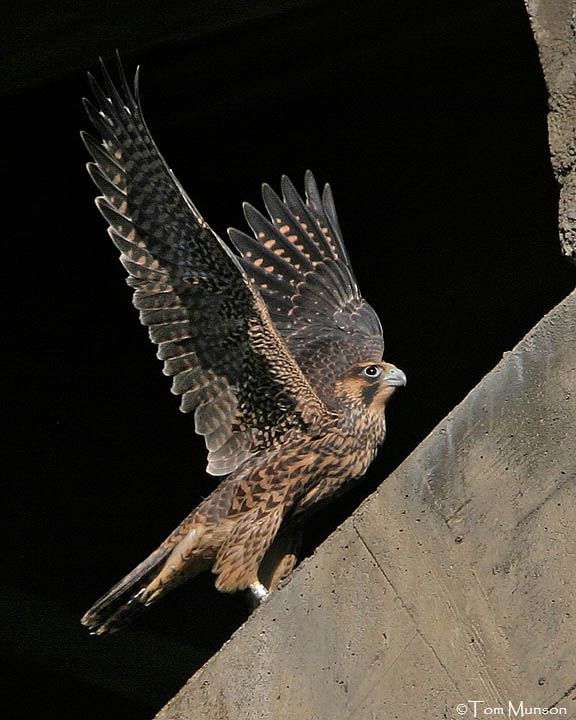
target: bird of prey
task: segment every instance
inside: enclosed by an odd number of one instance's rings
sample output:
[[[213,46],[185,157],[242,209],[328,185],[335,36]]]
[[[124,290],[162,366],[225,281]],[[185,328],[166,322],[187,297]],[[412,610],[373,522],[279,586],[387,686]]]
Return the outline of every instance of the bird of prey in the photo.
[[[342,237],[329,185],[320,193],[311,172],[306,173],[304,199],[285,176],[282,180],[282,199],[266,184],[261,191],[269,219],[247,203],[243,209],[254,236],[232,229],[227,232],[235,252],[207,224],[161,155],[145,123],[140,105],[137,70],[132,91],[120,63],[117,88],[102,62],[102,85],[89,76],[95,102],[85,100],[85,108],[100,140],[83,133],[83,140],[94,161],[86,167],[102,194],[95,200],[128,275],[134,303],[172,383],[172,392],[181,397],[180,410],[194,414],[195,431],[204,437],[208,453],[207,473],[223,479],[155,551],[109,591],[81,619],[94,634],[112,631],[177,585],[204,570],[213,571],[217,590],[228,592],[249,589],[260,600],[290,573],[296,563],[302,522],[365,473],[385,436],[384,409],[395,389],[407,382],[403,371],[382,360],[384,345],[379,317],[359,293]]]

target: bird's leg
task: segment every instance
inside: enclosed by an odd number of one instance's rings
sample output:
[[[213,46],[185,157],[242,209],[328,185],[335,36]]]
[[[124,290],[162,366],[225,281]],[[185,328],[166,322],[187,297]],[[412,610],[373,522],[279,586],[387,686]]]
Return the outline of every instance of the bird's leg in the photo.
[[[301,533],[300,529],[293,527],[288,527],[277,535],[272,544],[267,551],[260,565],[258,572],[258,576],[261,581],[270,591],[275,590],[284,579],[288,577],[297,563],[301,545]]]
[[[256,604],[258,604],[270,594],[269,590],[259,581],[257,581],[249,585],[249,589],[254,599]]]
[[[251,606],[252,610],[275,589],[276,589],[281,581],[290,574],[296,563],[298,554],[301,544],[301,531],[292,527],[288,532],[281,532],[275,539],[262,560],[258,573],[264,582],[259,580],[249,585]]]
[[[248,585],[246,596],[247,604],[251,611],[255,610],[260,605],[263,600],[269,596],[270,592],[263,583],[257,581]]]

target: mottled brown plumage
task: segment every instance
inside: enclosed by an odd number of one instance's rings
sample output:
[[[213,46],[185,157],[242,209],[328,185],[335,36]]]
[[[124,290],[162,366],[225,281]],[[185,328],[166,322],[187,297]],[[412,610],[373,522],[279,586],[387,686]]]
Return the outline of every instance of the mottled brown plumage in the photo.
[[[95,202],[109,224],[109,234],[119,250],[142,322],[147,327],[184,412],[194,412],[196,432],[204,436],[208,452],[207,473],[226,478],[147,559],[116,585],[87,612],[82,621],[95,633],[109,632],[187,578],[209,568],[216,576],[216,588],[228,592],[250,588],[260,598],[290,573],[296,561],[302,520],[364,473],[385,436],[384,409],[389,396],[406,381],[403,372],[382,361],[383,343],[379,318],[360,295],[342,239],[329,186],[321,197],[311,172],[306,174],[304,201],[286,177],[282,181],[282,200],[265,184],[262,192],[270,221],[248,204],[244,210],[255,237],[231,229],[230,238],[238,256],[209,228],[162,158],[144,122],[138,97],[138,78],[133,95],[120,66],[120,93],[102,65],[104,89],[90,77],[96,105],[85,100],[87,112],[102,142],[82,135],[93,160],[87,168],[102,194]]]

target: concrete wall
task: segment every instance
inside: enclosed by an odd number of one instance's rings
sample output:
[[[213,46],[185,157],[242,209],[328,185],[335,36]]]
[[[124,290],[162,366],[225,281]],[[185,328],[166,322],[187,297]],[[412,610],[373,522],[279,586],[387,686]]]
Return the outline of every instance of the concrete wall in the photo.
[[[563,253],[576,263],[576,26],[574,18],[576,10],[573,0],[525,0],[540,58],[548,91],[549,101],[548,127],[551,158],[554,173],[560,187],[559,220],[559,232]]]
[[[157,720],[208,718],[215,720],[308,720],[457,718],[460,704],[477,699],[477,712],[509,705],[565,710],[567,718],[576,715],[576,296],[575,292],[549,314],[493,370],[382,485],[250,619],[157,716]]]

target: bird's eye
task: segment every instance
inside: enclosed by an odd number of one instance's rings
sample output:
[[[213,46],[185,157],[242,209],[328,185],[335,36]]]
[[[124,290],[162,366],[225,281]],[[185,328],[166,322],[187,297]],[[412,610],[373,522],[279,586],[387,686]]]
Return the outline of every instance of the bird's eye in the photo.
[[[382,372],[382,368],[376,365],[371,365],[364,368],[363,373],[365,376],[371,379],[377,378]]]

